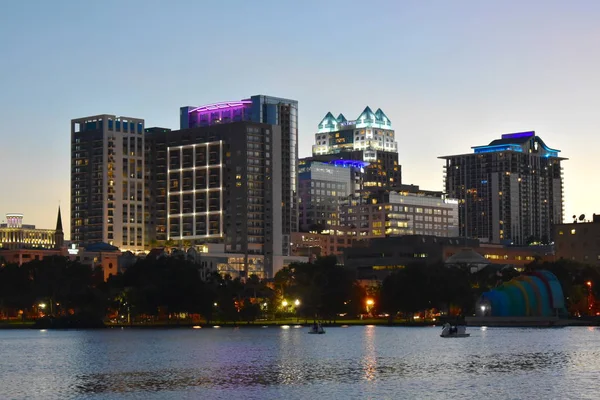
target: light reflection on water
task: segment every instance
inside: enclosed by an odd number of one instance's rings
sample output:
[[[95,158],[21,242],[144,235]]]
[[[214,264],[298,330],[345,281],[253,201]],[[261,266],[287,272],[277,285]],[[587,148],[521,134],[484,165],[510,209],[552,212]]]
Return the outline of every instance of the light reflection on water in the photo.
[[[308,328],[289,329],[271,328],[264,329],[140,330],[69,331],[0,331],[2,354],[0,358],[0,398],[29,399],[96,398],[108,399],[132,397],[177,399],[182,398],[304,398],[316,396],[334,398],[447,398],[451,396],[502,398],[595,398],[600,371],[600,330],[591,328],[537,329],[470,329],[471,337],[463,339],[441,339],[438,328],[393,328],[369,326],[368,327],[328,328],[326,335],[306,335]]]

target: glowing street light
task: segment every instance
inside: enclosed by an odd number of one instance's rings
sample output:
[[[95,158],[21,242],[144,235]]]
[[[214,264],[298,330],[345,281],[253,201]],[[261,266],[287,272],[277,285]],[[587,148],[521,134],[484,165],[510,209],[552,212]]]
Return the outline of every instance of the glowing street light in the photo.
[[[296,299],[294,303],[296,305],[294,306],[299,306],[300,304],[300,303],[299,299]]]
[[[283,300],[282,305],[283,307],[287,307],[288,306],[288,302],[285,300]]]
[[[40,303],[39,306],[40,308],[45,309],[46,308],[46,304],[44,303]]]
[[[374,300],[372,299],[367,299],[366,302],[367,306],[369,306],[369,307],[374,305]]]
[[[588,281],[586,282],[587,286],[591,288],[592,286],[592,282],[590,281]]]

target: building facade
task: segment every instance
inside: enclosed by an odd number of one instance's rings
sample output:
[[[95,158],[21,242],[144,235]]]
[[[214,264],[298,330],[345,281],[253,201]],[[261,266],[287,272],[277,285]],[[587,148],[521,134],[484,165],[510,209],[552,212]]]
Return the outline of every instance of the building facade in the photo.
[[[465,247],[474,247],[478,246],[478,241],[473,239],[453,238],[443,238],[426,235],[404,235],[395,237],[380,238],[358,243],[354,246],[344,250],[344,266],[351,268],[356,268],[358,279],[382,280],[391,273],[396,270],[404,268],[409,265],[430,265],[444,262],[444,248],[451,247],[458,249]]]
[[[481,266],[492,265],[499,267],[511,267],[521,271],[529,264],[537,259],[541,261],[553,261],[555,256],[551,246],[506,246],[482,243],[475,239],[471,239],[455,237],[441,237],[426,235],[404,235],[404,236],[381,238],[357,242],[350,248],[343,250],[344,266],[357,269],[359,278],[381,280],[395,270],[400,269],[413,264],[428,265],[450,261],[453,256],[468,253],[474,253],[479,256],[466,264],[473,261]]]
[[[166,182],[166,173],[164,169],[164,163],[157,162],[159,157],[162,162],[166,155],[166,142],[164,138],[172,130],[167,128],[151,127],[144,130],[146,170],[145,168],[145,207],[144,211],[145,229],[145,239],[147,244],[150,249],[157,247],[160,243],[164,243],[167,239],[166,226],[167,211],[166,210],[166,186],[159,187],[157,184]],[[164,139],[159,140],[155,140],[160,137]]]
[[[298,102],[294,100],[262,95],[255,95],[246,100],[216,103],[199,107],[182,107],[180,111],[180,129],[211,126],[244,121],[249,121],[280,126],[281,151],[278,155],[281,161],[282,184],[281,188],[282,220],[282,238],[285,245],[284,253],[289,254],[290,233],[298,231],[298,183],[297,179],[298,165]]]
[[[577,222],[577,220],[572,223],[558,224],[554,225],[554,243],[556,251],[556,259],[562,259],[595,265],[600,265],[600,215],[594,214],[592,220],[588,222]]]
[[[367,239],[392,236],[411,235],[429,235],[441,237],[453,237],[458,235],[458,200],[447,198],[442,192],[425,191],[414,185],[402,185],[399,192],[385,191],[373,192],[354,200],[350,203],[341,207],[341,226],[353,227],[353,233],[360,239]]]
[[[362,186],[361,171],[368,163],[360,161],[335,160],[326,163],[309,158],[299,159],[299,211],[300,231],[304,232],[327,229],[329,227],[340,225],[340,206],[350,201],[350,197],[359,192]]]
[[[145,193],[144,120],[140,119],[110,115],[99,115],[71,120],[71,240],[79,245],[104,242],[122,249],[141,253],[145,248]]]
[[[318,126],[318,131],[315,135],[315,143],[312,148],[313,157],[325,160],[340,159],[364,161],[369,163],[364,172],[364,188],[385,188],[389,189],[396,188],[401,184],[401,167],[398,160],[398,145],[395,139],[395,134],[389,119],[380,108],[375,113],[367,106],[356,120],[347,120],[342,113],[336,118],[329,111]]]
[[[253,273],[261,277],[271,277],[281,257],[289,246],[282,242],[282,226],[281,189],[283,180],[280,155],[282,142],[281,126],[243,121],[171,131],[154,131],[147,136],[148,147],[153,149],[156,172],[150,185],[156,192],[155,206],[156,214],[154,223],[156,239],[193,245],[224,244],[223,252],[244,260],[235,267],[240,277]]]
[[[558,156],[559,150],[551,149],[533,131],[505,135],[486,146],[473,147],[475,153],[439,157],[446,161],[445,170],[445,190],[449,197],[459,199],[459,213],[460,235],[492,243],[504,243],[525,244],[537,242],[549,243],[552,239],[552,226],[563,221],[563,177],[561,161],[566,160]]]
[[[351,247],[358,241],[363,239],[359,239],[355,230],[349,227],[343,227],[341,226],[334,229],[330,229],[324,233],[306,232],[299,232],[292,234],[292,254],[296,256],[313,257],[336,256],[340,261],[344,249]]]
[[[55,229],[39,229],[34,225],[23,224],[23,214],[17,213],[10,213],[6,214],[6,222],[0,225],[0,249],[9,249],[13,250],[20,249],[60,249],[64,243],[64,235],[62,231],[62,225],[59,207],[57,225]]]

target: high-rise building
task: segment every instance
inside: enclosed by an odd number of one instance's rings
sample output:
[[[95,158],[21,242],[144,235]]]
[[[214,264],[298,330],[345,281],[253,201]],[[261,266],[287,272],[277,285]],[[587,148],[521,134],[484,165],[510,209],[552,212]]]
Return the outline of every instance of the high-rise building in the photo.
[[[315,143],[312,148],[313,155],[316,159],[327,160],[342,159],[364,161],[371,164],[365,168],[363,179],[364,189],[395,189],[401,185],[401,169],[398,158],[398,146],[395,140],[395,134],[389,119],[380,108],[375,113],[367,106],[356,120],[347,120],[342,113],[336,118],[329,111],[318,125],[318,131],[315,135]]]
[[[281,153],[282,138],[280,126],[246,121],[242,121],[171,131],[160,129],[147,129],[148,150],[152,153],[155,166],[154,182],[148,185],[156,192],[155,213],[156,240],[172,241],[192,245],[224,244],[222,257],[234,260],[226,263],[220,272],[237,272],[241,277],[255,274],[261,277],[272,277],[283,255],[281,193],[282,182]]]
[[[122,249],[137,252],[143,251],[145,246],[144,195],[145,190],[144,123],[143,119],[105,115],[99,115],[71,120],[71,240],[77,245],[104,242]]]
[[[340,206],[349,202],[351,196],[360,191],[361,187],[361,170],[370,163],[361,161],[335,160],[328,162],[316,161],[312,158],[304,158],[299,160],[299,211],[300,231],[304,232],[311,231],[319,231],[340,225]]]
[[[159,191],[159,182],[162,183],[166,182],[166,170],[159,168],[156,155],[160,155],[162,161],[166,153],[166,145],[165,136],[172,129],[155,127],[145,129],[145,157],[146,163],[145,178],[145,213],[144,217],[145,223],[145,239],[148,247],[153,248],[160,243],[164,243],[167,239],[166,226],[167,211],[166,210],[166,191],[163,186]],[[160,140],[155,140],[158,138],[163,138]]]
[[[474,153],[439,157],[446,160],[445,171],[445,189],[448,196],[459,200],[459,213],[460,235],[492,243],[504,243],[525,244],[537,242],[547,243],[552,240],[552,225],[563,222],[563,177],[561,163],[565,158],[558,157],[559,150],[549,148],[534,131],[507,134],[485,146],[474,146]]]
[[[284,245],[284,254],[290,254],[290,233],[298,231],[298,196],[297,191],[298,135],[298,101],[262,95],[256,95],[244,100],[217,103],[199,107],[191,106],[181,107],[180,114],[180,128],[183,129],[216,125],[242,121],[249,121],[279,126],[281,134],[281,152],[278,156],[281,160],[281,166],[282,180],[281,184],[282,200],[282,237]]]

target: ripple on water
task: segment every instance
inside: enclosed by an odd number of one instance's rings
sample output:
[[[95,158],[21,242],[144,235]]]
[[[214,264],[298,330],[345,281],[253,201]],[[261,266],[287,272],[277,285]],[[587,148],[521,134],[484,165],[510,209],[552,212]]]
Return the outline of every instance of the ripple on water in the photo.
[[[0,360],[0,398],[116,398],[141,395],[173,398],[194,397],[200,394],[225,393],[231,398],[246,398],[253,393],[262,398],[295,398],[318,394],[342,397],[390,398],[390,393],[402,393],[405,398],[445,398],[449,396],[504,398],[594,398],[596,383],[600,377],[600,331],[581,328],[537,330],[529,329],[502,329],[474,330],[471,338],[463,340],[446,340],[438,338],[438,329],[424,328],[352,327],[348,329],[329,329],[326,335],[306,335],[305,329],[173,330],[140,331],[132,330],[46,332],[43,336],[33,331],[23,331],[19,334],[0,332],[3,354]]]

